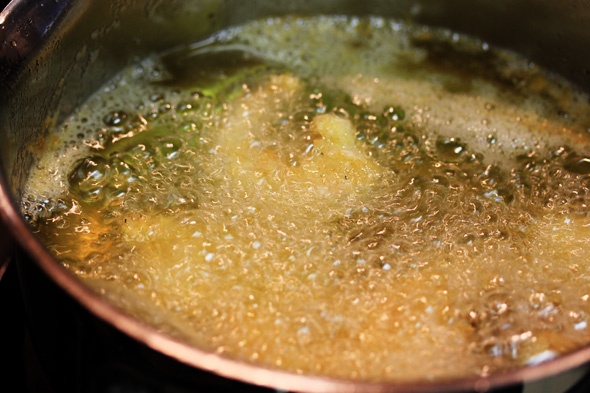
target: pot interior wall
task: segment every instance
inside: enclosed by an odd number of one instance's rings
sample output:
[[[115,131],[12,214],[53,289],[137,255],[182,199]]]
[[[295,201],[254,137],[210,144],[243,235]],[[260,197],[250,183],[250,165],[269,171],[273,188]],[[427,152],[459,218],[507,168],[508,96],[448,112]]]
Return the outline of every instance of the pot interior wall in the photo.
[[[405,0],[371,0],[360,2],[345,0],[309,1],[230,1],[200,0],[196,1],[159,1],[147,3],[126,1],[52,2],[40,7],[33,1],[18,1],[6,15],[0,41],[4,43],[1,56],[6,60],[0,70],[2,79],[0,153],[12,192],[18,195],[34,157],[28,148],[33,141],[41,145],[48,130],[61,121],[94,90],[125,64],[137,57],[153,51],[197,40],[212,31],[247,20],[269,15],[333,13],[355,15],[382,15],[415,22],[445,27],[477,36],[488,42],[515,50],[560,73],[587,89],[590,85],[590,52],[584,50],[590,43],[590,1],[575,1],[528,0],[505,2],[488,1],[434,0],[409,1]]]
[[[303,14],[329,13],[355,15],[381,15],[431,25],[444,27],[477,36],[486,41],[524,54],[532,60],[558,72],[585,88],[590,87],[590,52],[584,50],[590,42],[590,1],[574,1],[528,0],[505,2],[482,0],[463,1],[459,0],[370,0],[359,2],[351,0],[299,1],[230,1],[207,0],[136,2],[129,1],[47,2],[40,6],[31,1],[18,1],[5,12],[0,38],[2,43],[0,73],[2,92],[0,99],[0,155],[11,191],[18,195],[37,149],[42,148],[47,131],[60,122],[92,92],[125,64],[139,56],[183,43],[193,42],[218,29],[259,17],[292,13]]]
[[[38,152],[43,149],[48,132],[58,124],[102,84],[125,65],[145,55],[175,46],[196,41],[217,30],[252,19],[271,15],[298,14],[316,14],[377,15],[391,17],[406,21],[446,28],[476,36],[487,42],[522,53],[533,61],[566,77],[586,90],[590,90],[590,33],[590,0],[529,0],[502,2],[491,0],[366,0],[362,2],[355,0],[241,1],[237,0],[151,1],[114,1],[97,0],[82,2],[67,1],[55,2],[15,1],[0,17],[0,126],[0,186],[13,196],[13,205],[4,207],[14,211],[28,172]],[[20,240],[25,243],[33,236],[29,233],[20,233]]]

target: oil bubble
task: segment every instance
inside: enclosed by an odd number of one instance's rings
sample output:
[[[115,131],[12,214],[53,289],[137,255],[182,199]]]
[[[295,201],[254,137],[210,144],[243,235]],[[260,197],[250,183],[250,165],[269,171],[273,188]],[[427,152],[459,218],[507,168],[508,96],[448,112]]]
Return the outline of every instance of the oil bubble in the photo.
[[[441,159],[447,162],[460,162],[465,155],[466,151],[465,145],[461,142],[459,138],[453,138],[455,137],[447,138],[439,137],[436,142],[436,146],[438,155]]]
[[[103,122],[106,126],[111,127],[121,127],[127,120],[128,116],[126,112],[122,111],[115,111],[110,113],[103,117]]]
[[[590,174],[590,157],[584,157],[576,155],[570,158],[565,162],[563,167],[569,172],[582,175]]]

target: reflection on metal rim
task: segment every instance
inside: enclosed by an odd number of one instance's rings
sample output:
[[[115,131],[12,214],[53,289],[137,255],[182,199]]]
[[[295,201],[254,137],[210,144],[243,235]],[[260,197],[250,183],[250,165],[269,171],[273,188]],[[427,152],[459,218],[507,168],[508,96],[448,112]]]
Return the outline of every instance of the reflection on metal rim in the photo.
[[[28,228],[18,212],[16,205],[9,195],[10,188],[0,168],[0,215],[13,237],[20,245],[34,259],[50,278],[92,313],[139,341],[158,351],[189,365],[216,373],[225,377],[285,390],[307,392],[428,392],[475,391],[482,392],[509,385],[522,384],[524,393],[553,392],[558,383],[561,388],[575,383],[588,369],[587,363],[590,359],[590,347],[584,348],[550,361],[538,365],[483,377],[471,377],[440,382],[392,383],[360,382],[299,375],[262,367],[230,359],[183,344],[144,325],[105,302],[60,265],[47,251]],[[54,26],[55,18],[68,10],[69,1],[43,2],[47,11],[51,6],[53,11],[37,15],[49,18],[40,22],[36,35],[45,34]],[[10,11],[27,2],[14,0],[0,15],[2,26],[12,16]],[[0,277],[4,270],[7,259],[0,253]],[[520,1],[519,5],[533,5],[533,1]],[[538,1],[545,6],[556,4],[548,1]],[[590,2],[578,2],[590,10]],[[1,240],[10,246],[7,236],[2,236]],[[33,37],[27,37],[26,45],[31,44]],[[15,62],[21,59],[20,55],[10,60]],[[495,2],[473,2],[490,5]],[[383,2],[370,2],[375,7]],[[4,72],[0,65],[0,78]],[[0,251],[8,249],[1,245]],[[447,0],[446,5],[455,3]],[[425,8],[428,2],[421,2]],[[436,4],[444,4],[442,0]],[[333,1],[328,3],[341,4]],[[1,45],[7,44],[0,40]]]

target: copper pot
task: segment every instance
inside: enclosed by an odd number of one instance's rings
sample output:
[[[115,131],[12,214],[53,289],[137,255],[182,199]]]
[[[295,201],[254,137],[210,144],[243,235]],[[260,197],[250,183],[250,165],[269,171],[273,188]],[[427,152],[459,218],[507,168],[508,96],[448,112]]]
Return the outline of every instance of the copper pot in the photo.
[[[588,347],[539,365],[484,377],[470,377],[442,382],[419,381],[401,384],[351,381],[292,374],[226,358],[179,342],[132,318],[105,302],[57,262],[32,233],[19,212],[18,201],[37,147],[43,146],[47,133],[97,88],[124,66],[138,57],[176,45],[193,42],[219,29],[259,17],[292,13],[317,14],[381,15],[442,27],[477,36],[492,44],[519,52],[539,64],[561,74],[586,90],[590,88],[590,0],[515,0],[507,2],[488,0],[368,0],[361,2],[346,0],[239,1],[235,0],[144,0],[67,0],[45,1],[13,0],[0,15],[0,214],[7,232],[16,241],[23,256],[17,262],[23,280],[44,280],[58,289],[59,297],[64,297],[104,326],[124,334],[145,351],[167,359],[167,364],[182,370],[182,374],[209,372],[228,379],[285,390],[312,392],[397,392],[484,391],[522,383],[545,384],[566,378],[571,386],[587,369],[590,353]],[[32,284],[25,290],[27,298],[39,297],[40,289]],[[27,272],[38,269],[43,273],[31,275]],[[0,254],[1,267],[7,258]],[[4,234],[2,241],[9,244]]]

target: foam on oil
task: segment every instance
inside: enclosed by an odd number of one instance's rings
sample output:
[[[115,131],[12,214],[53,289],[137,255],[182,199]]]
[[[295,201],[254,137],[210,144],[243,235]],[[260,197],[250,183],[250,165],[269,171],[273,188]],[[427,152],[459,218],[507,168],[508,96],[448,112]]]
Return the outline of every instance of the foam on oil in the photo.
[[[587,212],[590,165],[588,98],[566,83],[520,58],[456,34],[379,19],[291,18],[263,20],[222,32],[206,42],[172,50],[124,71],[94,96],[57,131],[61,145],[41,158],[31,176],[22,208],[39,235],[62,262],[112,302],[165,331],[210,351],[300,373],[373,380],[435,379],[494,372],[543,360],[588,344],[588,262],[590,223]]]

